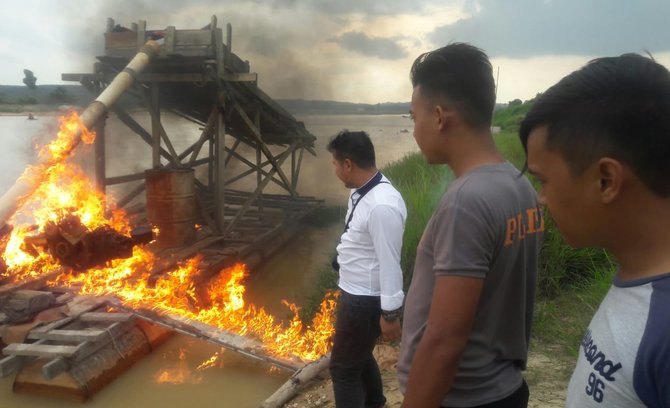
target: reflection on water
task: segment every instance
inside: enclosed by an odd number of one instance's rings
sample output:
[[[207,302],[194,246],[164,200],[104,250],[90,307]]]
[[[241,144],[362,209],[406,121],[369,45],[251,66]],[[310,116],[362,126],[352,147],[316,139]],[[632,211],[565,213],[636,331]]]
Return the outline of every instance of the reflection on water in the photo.
[[[270,366],[228,351],[223,352],[221,361],[211,368],[200,370],[196,368],[222,349],[217,346],[181,335],[176,335],[96,395],[86,407],[187,407],[191,406],[256,407],[286,380],[287,373],[270,373]],[[375,146],[379,168],[418,149],[411,134],[412,120],[398,115],[310,115],[298,117],[317,138],[315,149],[319,156],[304,155],[298,188],[299,194],[319,197],[334,205],[345,205],[348,191],[334,175],[330,155],[325,148],[330,137],[343,129],[368,131]],[[339,223],[318,229],[309,226],[273,259],[252,273],[248,286],[247,301],[263,306],[270,312],[282,318],[288,313],[280,300],[285,299],[299,305],[305,300],[316,280],[316,274],[328,261],[342,227]],[[56,117],[41,116],[35,121],[26,120],[26,116],[0,116],[0,132],[4,146],[0,151],[0,194],[10,187],[28,163],[34,161],[33,139],[48,140],[56,134]],[[108,177],[139,172],[151,166],[151,148],[116,121],[110,118],[107,127],[107,141]],[[13,377],[0,379],[0,408],[31,407],[70,407],[79,405],[40,397],[11,394]],[[165,124],[178,152],[187,147],[198,134],[198,129],[170,115],[164,115]],[[92,146],[85,146],[78,150],[76,160],[89,172],[93,169]],[[147,114],[136,114],[135,119],[147,128],[151,125]],[[281,192],[276,185],[268,192]],[[122,191],[112,189],[111,193],[118,196]],[[254,176],[242,183],[256,182]]]

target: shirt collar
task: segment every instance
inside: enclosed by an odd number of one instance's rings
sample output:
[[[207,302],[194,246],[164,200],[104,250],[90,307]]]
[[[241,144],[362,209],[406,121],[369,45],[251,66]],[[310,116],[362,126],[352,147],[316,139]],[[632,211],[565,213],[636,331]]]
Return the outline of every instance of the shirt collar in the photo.
[[[377,171],[375,175],[362,186],[354,191],[358,194],[363,195],[373,188],[375,186],[381,181],[382,177],[382,173],[378,171]]]

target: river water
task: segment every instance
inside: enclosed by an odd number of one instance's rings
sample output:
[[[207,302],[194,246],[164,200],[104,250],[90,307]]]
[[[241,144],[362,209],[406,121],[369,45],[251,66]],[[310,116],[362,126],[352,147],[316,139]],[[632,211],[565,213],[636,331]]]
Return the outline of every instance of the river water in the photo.
[[[219,366],[199,371],[197,366],[222,349],[212,344],[180,335],[176,335],[98,393],[84,406],[138,408],[155,407],[257,407],[287,379],[287,374],[273,369],[264,363],[254,361],[230,351],[223,351]],[[398,115],[310,115],[298,117],[317,138],[315,148],[318,156],[304,155],[298,188],[299,193],[325,199],[331,205],[346,205],[348,191],[333,174],[330,154],[324,149],[330,137],[343,129],[368,131],[375,146],[379,167],[418,150],[412,136],[412,124],[409,118]],[[306,227],[299,237],[266,264],[251,273],[254,277],[247,285],[249,300],[280,316],[288,312],[281,304],[282,298],[300,305],[311,291],[318,271],[327,262],[342,227],[339,223],[319,228]],[[56,133],[57,125],[56,116],[45,115],[31,121],[24,116],[0,116],[0,194],[7,190],[29,162],[35,161],[34,141],[49,141]],[[150,166],[151,149],[111,118],[107,127],[107,151],[109,176],[138,172]],[[0,380],[0,408],[37,407],[54,408],[78,406],[80,404],[12,393],[13,375]],[[178,152],[189,145],[199,131],[177,118],[165,115],[164,123]],[[93,164],[90,146],[82,146],[76,158],[88,172]],[[149,129],[149,117],[141,114],[135,118]],[[167,375],[174,377],[173,381],[160,381]]]

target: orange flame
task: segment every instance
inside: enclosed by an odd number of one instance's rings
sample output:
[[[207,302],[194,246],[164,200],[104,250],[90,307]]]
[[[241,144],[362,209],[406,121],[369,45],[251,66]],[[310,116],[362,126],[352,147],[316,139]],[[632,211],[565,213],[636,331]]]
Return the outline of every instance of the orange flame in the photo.
[[[252,304],[246,304],[244,297],[245,289],[244,280],[249,273],[243,264],[237,264],[222,271],[196,292],[202,257],[191,258],[165,274],[152,285],[150,281],[151,272],[157,260],[152,253],[141,247],[134,247],[132,258],[111,260],[104,267],[90,269],[80,274],[62,273],[53,281],[59,285],[76,286],[82,294],[115,295],[128,307],[151,306],[164,312],[199,321],[228,331],[260,340],[269,352],[281,357],[296,356],[306,360],[315,360],[329,351],[333,328],[333,316],[337,298],[333,295],[327,295],[310,325],[306,328],[299,316],[299,309],[296,305],[282,301],[294,313],[290,322],[283,322]],[[76,215],[88,230],[107,225],[124,234],[129,234],[130,226],[123,210],[115,210],[109,219],[105,214],[109,199],[96,191],[90,181],[79,167],[65,160],[69,156],[79,137],[87,143],[92,143],[94,135],[85,131],[78,117],[74,114],[63,119],[57,140],[42,149],[42,154],[51,158],[53,163],[32,170],[39,182],[35,193],[24,200],[20,212],[14,216],[12,222],[15,226],[8,237],[3,238],[5,247],[2,256],[7,268],[0,272],[0,278],[16,281],[58,270],[61,266],[47,253],[27,250],[25,242],[27,238],[42,232],[47,221],[56,222],[68,215]]]
[[[222,359],[223,349],[220,351],[218,351],[208,359],[199,364],[196,370],[203,370],[218,366],[222,368],[224,364],[223,363]],[[270,366],[273,367],[275,366]]]
[[[186,359],[186,349],[179,349],[179,358],[175,366],[167,369],[163,369],[157,372],[153,377],[156,383],[185,384],[183,383],[197,384],[201,382],[203,377],[200,373],[194,372],[190,368]]]

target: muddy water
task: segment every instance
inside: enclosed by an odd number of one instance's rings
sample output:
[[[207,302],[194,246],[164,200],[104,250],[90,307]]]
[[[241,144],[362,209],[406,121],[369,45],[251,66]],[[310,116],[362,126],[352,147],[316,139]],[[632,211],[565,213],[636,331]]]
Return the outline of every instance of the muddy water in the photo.
[[[253,361],[229,351],[222,352],[222,365],[203,370],[195,369],[221,348],[217,346],[181,335],[176,335],[97,394],[85,407],[209,407],[256,407],[287,379],[287,373],[273,371],[267,364]],[[324,198],[329,204],[345,205],[348,192],[333,174],[329,154],[325,149],[329,137],[343,129],[368,131],[375,145],[379,167],[417,150],[411,132],[411,120],[398,115],[311,115],[299,117],[316,137],[317,158],[305,153],[298,187],[299,193]],[[248,299],[280,317],[286,316],[288,312],[281,304],[281,298],[301,305],[314,285],[317,270],[329,261],[330,252],[341,230],[341,224],[332,224],[321,228],[308,227],[294,243],[288,245],[270,262],[252,273],[254,277],[248,283]],[[39,116],[37,121],[29,121],[23,116],[0,116],[0,139],[4,145],[0,152],[0,193],[4,192],[20,174],[26,164],[34,161],[33,137],[44,140],[55,134],[55,117]],[[126,129],[111,120],[107,128],[108,135],[107,151],[109,176],[134,173],[150,166],[150,149],[133,134],[119,135]],[[79,404],[56,401],[36,396],[16,395],[11,392],[13,380],[12,376],[0,380],[0,408],[29,407],[71,407]],[[173,138],[178,152],[189,145],[198,132],[196,128],[172,117],[166,117],[166,127]],[[78,154],[78,159],[88,171],[92,168],[91,147],[86,146]],[[149,129],[149,120],[144,114],[135,118]],[[239,188],[251,185],[255,179],[241,181]],[[160,382],[160,378],[173,380]]]

